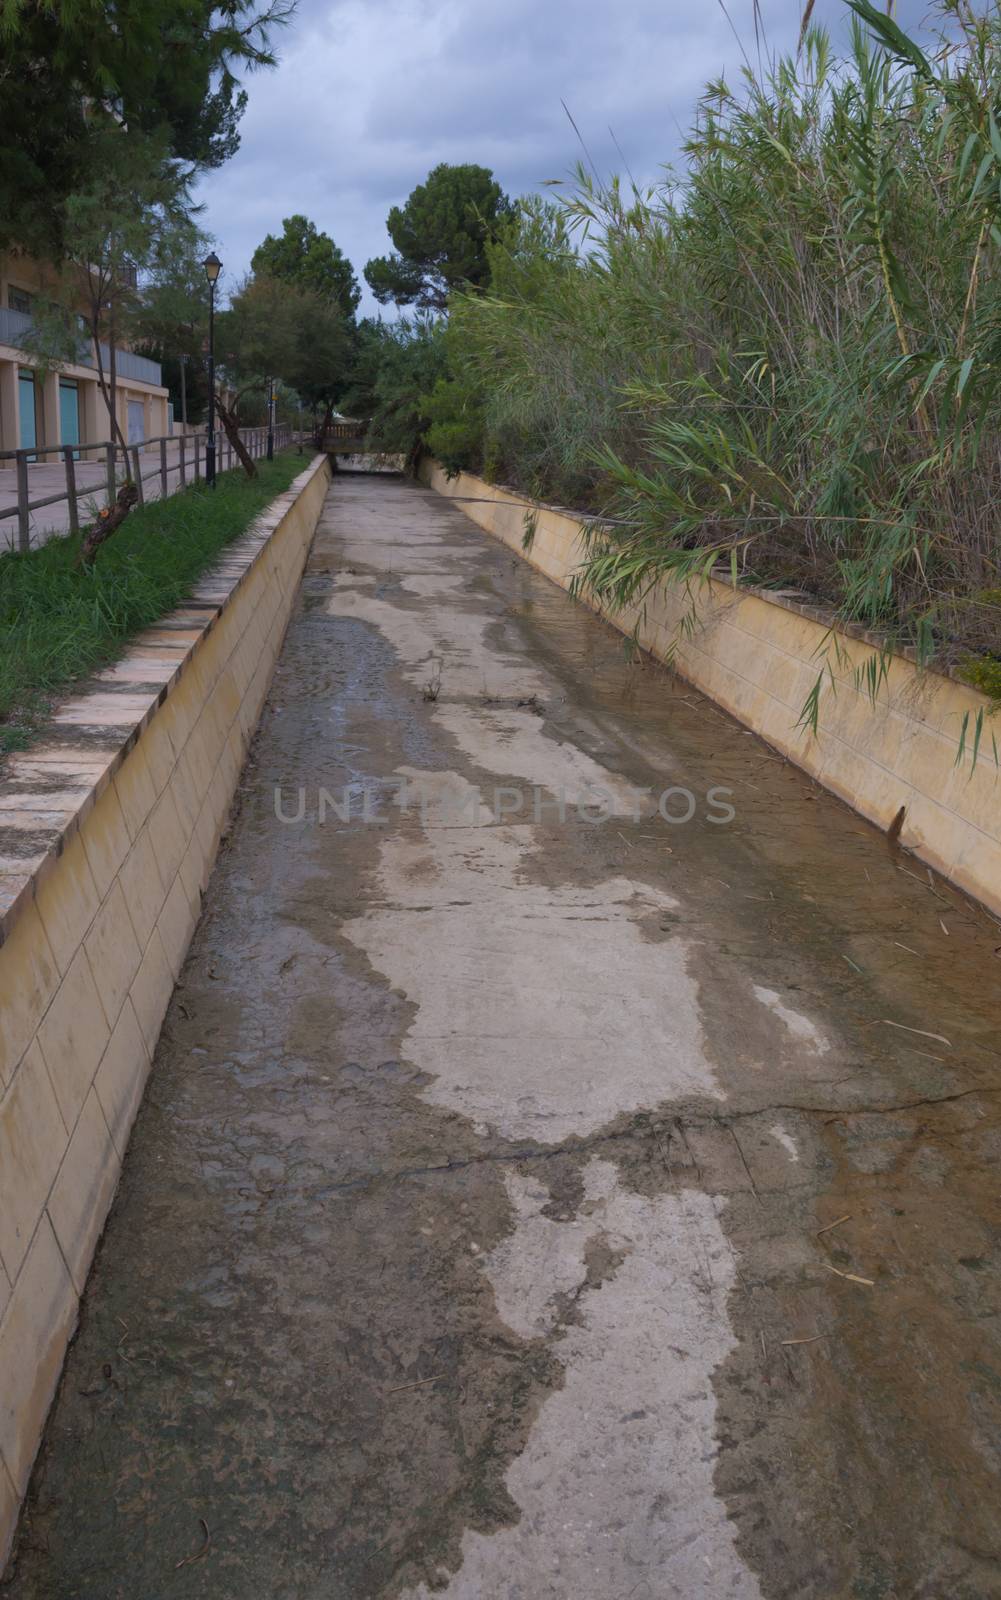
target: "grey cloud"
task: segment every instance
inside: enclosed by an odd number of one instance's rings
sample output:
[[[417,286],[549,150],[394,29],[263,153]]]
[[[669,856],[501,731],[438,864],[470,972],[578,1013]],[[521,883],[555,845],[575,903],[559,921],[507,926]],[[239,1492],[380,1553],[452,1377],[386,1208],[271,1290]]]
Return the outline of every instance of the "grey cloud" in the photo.
[[[491,167],[507,191],[516,195],[568,174],[582,151],[560,103],[566,101],[600,172],[629,169],[644,184],[677,159],[681,130],[688,128],[703,83],[723,72],[734,81],[741,67],[741,49],[719,4],[694,6],[673,0],[547,0],[314,0],[305,0],[282,43],[279,70],[253,77],[238,156],[199,185],[205,225],[217,238],[230,283],[246,272],[254,246],[294,210],[306,213],[348,253],[360,278],[366,260],[391,248],[384,217],[439,161],[476,161]],[[763,0],[761,11],[770,51],[794,48],[799,14],[784,0]],[[733,0],[727,7],[747,55],[756,53],[752,0]],[[846,9],[841,0],[819,0],[814,13],[844,37]],[[925,7],[917,0],[903,0],[897,15],[906,27],[918,25]]]

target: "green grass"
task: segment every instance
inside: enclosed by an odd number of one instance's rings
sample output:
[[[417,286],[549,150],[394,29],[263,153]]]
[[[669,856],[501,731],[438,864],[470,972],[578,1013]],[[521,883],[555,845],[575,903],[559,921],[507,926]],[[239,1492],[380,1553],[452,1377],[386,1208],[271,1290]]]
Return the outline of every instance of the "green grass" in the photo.
[[[235,470],[219,478],[214,492],[199,485],[135,511],[99,551],[91,569],[76,567],[80,536],[58,537],[25,554],[10,553],[0,556],[0,754],[29,744],[54,697],[120,656],[131,637],[183,602],[202,572],[307,465],[307,458],[291,450],[269,462],[258,461],[259,478],[251,481]]]
[[[995,656],[978,658],[970,657],[960,663],[960,676],[991,699],[994,709],[1001,708],[1001,659]]]

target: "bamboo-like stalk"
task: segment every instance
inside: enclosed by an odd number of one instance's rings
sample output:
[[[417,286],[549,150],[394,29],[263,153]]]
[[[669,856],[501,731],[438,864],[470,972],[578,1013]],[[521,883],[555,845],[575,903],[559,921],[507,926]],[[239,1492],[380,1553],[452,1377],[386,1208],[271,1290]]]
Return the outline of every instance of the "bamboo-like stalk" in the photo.
[[[860,17],[847,57],[837,61],[806,0],[797,56],[751,75],[739,95],[722,81],[707,85],[685,152],[689,167],[680,197],[670,182],[632,198],[588,170],[556,204],[527,206],[510,240],[493,247],[491,292],[452,299],[441,372],[447,381],[426,400],[425,437],[447,465],[480,467],[534,496],[600,515],[605,533],[587,549],[579,577],[613,606],[633,602],[662,577],[696,586],[717,561],[760,581],[781,581],[928,657],[994,659],[1001,636],[1001,545],[994,508],[1001,490],[1001,220],[1001,17],[951,5],[940,45],[928,53],[902,32],[891,11],[850,0]]]

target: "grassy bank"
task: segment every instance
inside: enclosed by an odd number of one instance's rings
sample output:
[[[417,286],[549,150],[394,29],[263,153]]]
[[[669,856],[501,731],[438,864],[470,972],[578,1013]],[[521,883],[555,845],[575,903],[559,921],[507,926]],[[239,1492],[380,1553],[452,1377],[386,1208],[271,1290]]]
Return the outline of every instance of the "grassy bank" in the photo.
[[[120,655],[130,637],[182,602],[199,576],[231,540],[245,531],[258,513],[304,469],[306,458],[291,450],[271,462],[259,461],[259,477],[252,481],[233,471],[221,477],[214,492],[198,485],[135,512],[99,552],[91,570],[76,568],[80,537],[57,538],[26,554],[10,553],[0,556],[0,753],[27,745],[53,698]]]

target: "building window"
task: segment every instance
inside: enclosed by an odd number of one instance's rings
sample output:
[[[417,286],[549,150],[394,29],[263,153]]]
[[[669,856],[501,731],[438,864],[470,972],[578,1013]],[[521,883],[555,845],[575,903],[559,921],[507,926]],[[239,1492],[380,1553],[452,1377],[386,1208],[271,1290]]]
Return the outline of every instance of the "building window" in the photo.
[[[8,286],[8,308],[13,311],[27,314],[31,314],[33,297],[28,292],[13,286]]]

